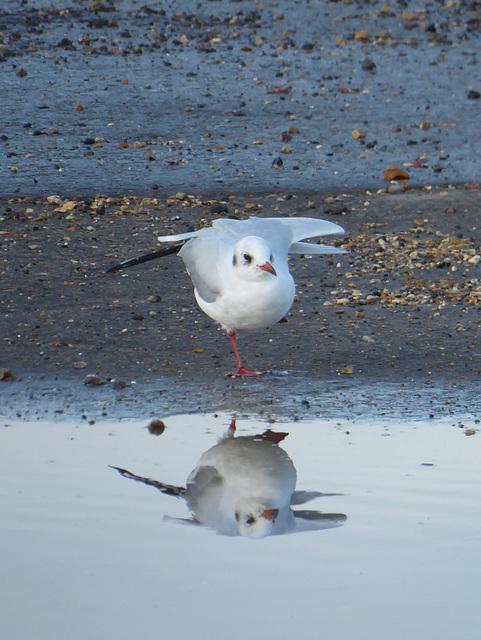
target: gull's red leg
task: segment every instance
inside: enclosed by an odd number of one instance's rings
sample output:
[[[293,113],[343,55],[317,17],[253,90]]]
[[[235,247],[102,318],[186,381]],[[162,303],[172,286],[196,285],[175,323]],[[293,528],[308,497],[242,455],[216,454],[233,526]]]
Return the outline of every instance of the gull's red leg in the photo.
[[[237,377],[259,377],[266,372],[260,372],[245,368],[242,364],[239,357],[237,350],[235,339],[235,333],[233,330],[226,332],[229,338],[234,352],[238,369],[235,375]]]

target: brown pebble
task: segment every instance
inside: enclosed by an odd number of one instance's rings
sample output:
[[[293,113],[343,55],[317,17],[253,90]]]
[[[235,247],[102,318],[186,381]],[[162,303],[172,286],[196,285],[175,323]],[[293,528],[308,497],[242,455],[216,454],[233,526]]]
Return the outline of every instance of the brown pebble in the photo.
[[[383,170],[383,176],[385,180],[398,180],[402,179],[405,180],[409,180],[410,177],[408,173],[401,168],[393,165],[391,165]]]
[[[162,434],[165,430],[165,424],[162,420],[158,419],[154,419],[149,423],[148,428],[149,432],[154,435],[158,436]]]

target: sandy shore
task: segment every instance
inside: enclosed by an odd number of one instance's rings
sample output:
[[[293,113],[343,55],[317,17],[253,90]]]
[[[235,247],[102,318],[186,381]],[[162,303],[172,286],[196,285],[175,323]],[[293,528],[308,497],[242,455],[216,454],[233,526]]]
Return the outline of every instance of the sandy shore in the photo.
[[[479,347],[480,302],[479,259],[479,190],[464,189],[411,191],[399,194],[325,195],[276,194],[265,197],[225,195],[226,215],[309,215],[334,220],[346,229],[345,237],[334,241],[350,251],[343,259],[294,257],[291,264],[299,293],[285,323],[263,332],[240,332],[238,346],[248,366],[269,371],[262,381],[226,378],[235,363],[227,337],[195,306],[191,283],[177,255],[122,272],[105,274],[110,265],[156,247],[155,236],[208,223],[217,216],[215,202],[206,197],[180,196],[153,200],[116,197],[60,201],[10,200],[2,224],[2,346],[0,366],[22,379],[66,379],[80,393],[87,375],[96,374],[113,393],[154,388],[159,407],[204,408],[237,407],[239,411],[273,407],[299,402],[302,410],[316,404],[332,383],[336,390],[395,385],[437,386],[443,393],[433,393],[437,406],[461,398],[460,389],[479,389],[481,365]],[[390,408],[383,391],[373,391],[386,413]],[[10,385],[3,380],[2,392]]]

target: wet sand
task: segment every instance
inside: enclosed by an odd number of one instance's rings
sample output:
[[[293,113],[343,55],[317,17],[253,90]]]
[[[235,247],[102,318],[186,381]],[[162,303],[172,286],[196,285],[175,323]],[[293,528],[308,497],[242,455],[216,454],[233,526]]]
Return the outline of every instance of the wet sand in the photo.
[[[384,186],[383,170],[390,165],[401,165],[409,175],[411,187],[479,182],[480,171],[478,118],[481,87],[478,34],[480,18],[476,3],[401,2],[388,4],[382,0],[329,2],[280,0],[258,5],[245,1],[135,3],[130,0],[84,2],[81,7],[68,7],[58,0],[40,0],[33,6],[20,0],[11,0],[0,12],[0,72],[2,76],[0,139],[1,196],[93,195],[97,193],[150,196],[183,192],[218,194],[333,191],[375,189]]]

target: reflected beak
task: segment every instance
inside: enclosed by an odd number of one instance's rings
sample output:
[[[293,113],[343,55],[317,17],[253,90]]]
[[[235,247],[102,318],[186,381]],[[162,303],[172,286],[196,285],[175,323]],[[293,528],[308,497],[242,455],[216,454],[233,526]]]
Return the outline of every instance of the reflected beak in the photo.
[[[277,276],[277,274],[273,266],[268,262],[267,262],[264,264],[259,266],[260,269],[271,274],[275,276]]]
[[[263,517],[267,519],[267,520],[274,521],[277,516],[278,516],[279,510],[277,509],[267,509],[260,515]]]

